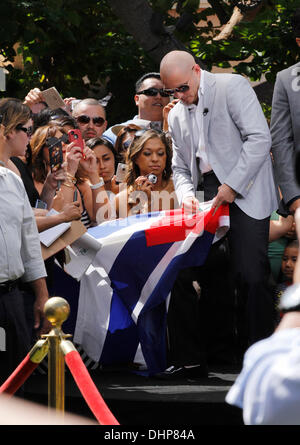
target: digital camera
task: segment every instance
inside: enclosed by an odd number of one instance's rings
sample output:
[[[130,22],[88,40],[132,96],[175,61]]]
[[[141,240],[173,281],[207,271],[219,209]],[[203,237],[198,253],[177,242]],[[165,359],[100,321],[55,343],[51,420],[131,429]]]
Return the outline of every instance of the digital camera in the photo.
[[[150,173],[147,177],[150,182],[154,184],[157,182],[157,176],[152,173]]]

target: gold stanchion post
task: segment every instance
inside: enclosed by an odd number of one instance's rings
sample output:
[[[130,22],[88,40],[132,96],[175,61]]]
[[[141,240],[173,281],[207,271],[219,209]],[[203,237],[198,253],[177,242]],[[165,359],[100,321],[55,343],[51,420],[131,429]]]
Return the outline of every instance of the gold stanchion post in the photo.
[[[70,307],[67,301],[60,297],[51,297],[44,306],[44,312],[47,319],[49,320],[53,327],[49,334],[41,336],[47,338],[49,343],[48,362],[48,406],[63,414],[65,407],[65,367],[64,356],[61,350],[60,345],[61,341],[72,335],[64,334],[61,328],[62,323],[68,318],[70,311]]]

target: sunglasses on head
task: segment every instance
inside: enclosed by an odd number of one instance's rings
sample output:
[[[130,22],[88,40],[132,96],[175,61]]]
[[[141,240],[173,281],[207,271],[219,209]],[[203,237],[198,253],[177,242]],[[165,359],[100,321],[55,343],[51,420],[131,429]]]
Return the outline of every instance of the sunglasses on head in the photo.
[[[130,145],[132,141],[132,139],[128,139],[128,140],[122,143],[122,150],[125,150],[123,151],[127,150]]]
[[[133,141],[139,138],[145,134],[143,133],[149,132],[147,131],[155,132],[158,136],[161,135],[165,135],[165,132],[163,131],[150,128],[146,128],[139,130],[135,133]]]
[[[165,94],[168,96],[174,95],[174,93],[183,93],[189,90],[190,89],[189,85],[183,84],[185,85],[182,85],[173,89],[164,89]]]
[[[162,97],[167,97],[170,95],[166,93],[164,89],[160,89],[156,88],[152,87],[154,88],[149,88],[136,93],[138,95],[143,94],[147,96],[155,96],[159,93]]]
[[[62,142],[66,144],[70,143],[69,142],[69,138],[68,135],[64,133],[60,138],[52,137],[47,138],[45,142],[45,144],[49,149],[56,145],[60,144]]]
[[[76,118],[77,122],[83,124],[88,124],[92,118],[93,124],[100,127],[101,126],[105,123],[105,119],[101,117],[96,117],[90,118],[89,116],[85,115],[81,115],[77,117]]]
[[[20,124],[16,126],[16,130],[21,131],[22,131],[28,135],[26,136],[31,136],[32,134],[32,127],[28,127],[28,128],[25,127],[21,124]]]

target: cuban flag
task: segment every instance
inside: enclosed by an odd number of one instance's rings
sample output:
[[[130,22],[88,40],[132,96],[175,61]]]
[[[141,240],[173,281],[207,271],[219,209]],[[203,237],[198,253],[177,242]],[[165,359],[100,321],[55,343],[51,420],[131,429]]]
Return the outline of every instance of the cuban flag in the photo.
[[[144,361],[149,375],[166,369],[166,329],[167,301],[178,273],[180,269],[193,266],[199,266],[204,263],[212,244],[222,238],[229,228],[229,205],[221,205],[215,213],[209,202],[202,203],[200,211],[195,215],[186,214],[180,209],[131,216],[124,219],[109,221],[93,228],[88,229],[88,233],[100,241],[101,247],[92,263],[81,280],[79,303],[74,341],[82,346],[87,353],[93,360],[102,364],[124,364]]]

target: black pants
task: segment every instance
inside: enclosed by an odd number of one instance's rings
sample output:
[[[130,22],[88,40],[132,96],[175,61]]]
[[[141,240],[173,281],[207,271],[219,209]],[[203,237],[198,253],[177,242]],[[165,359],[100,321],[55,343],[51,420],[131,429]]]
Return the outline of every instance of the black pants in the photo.
[[[16,368],[24,358],[30,349],[30,338],[27,326],[22,295],[17,287],[7,293],[0,293],[0,317],[1,337],[5,349],[0,351],[0,385],[4,382]]]
[[[220,341],[227,338],[230,345],[230,338],[235,337],[235,346],[238,356],[242,355],[251,344],[272,334],[274,327],[274,313],[272,301],[272,292],[269,286],[270,267],[267,254],[269,239],[269,217],[259,220],[253,218],[244,213],[236,204],[229,204],[230,215],[230,229],[226,238],[220,243],[226,246],[227,255],[223,256],[223,262],[212,261],[213,257],[220,258],[216,253],[216,249],[220,249],[220,246],[214,246],[210,255],[210,260],[206,266],[209,271],[208,275],[204,265],[202,274],[208,295],[201,308],[209,314],[206,320],[215,318],[218,322],[212,324],[219,333]],[[203,186],[205,201],[210,200],[216,195],[220,184],[217,177],[213,174],[205,177]]]
[[[232,364],[241,359],[246,349],[253,343],[272,334],[274,327],[274,315],[271,290],[268,284],[270,269],[267,253],[269,233],[269,218],[257,220],[246,215],[234,202],[230,206],[230,229],[227,236],[212,246],[205,264],[201,267],[183,270],[178,276],[171,294],[168,316],[169,348],[169,363],[180,365],[202,363],[206,356],[208,363],[223,364]],[[204,177],[203,189],[205,202],[211,200],[217,193],[220,184],[215,175],[211,174]],[[198,280],[201,290],[200,299],[192,285],[193,280]]]
[[[205,336],[202,330],[204,326],[199,304],[199,296],[193,282],[197,283],[198,268],[187,268],[180,271],[172,289],[168,311],[167,319],[168,333],[168,366],[173,365],[177,366],[190,365],[206,364]]]

